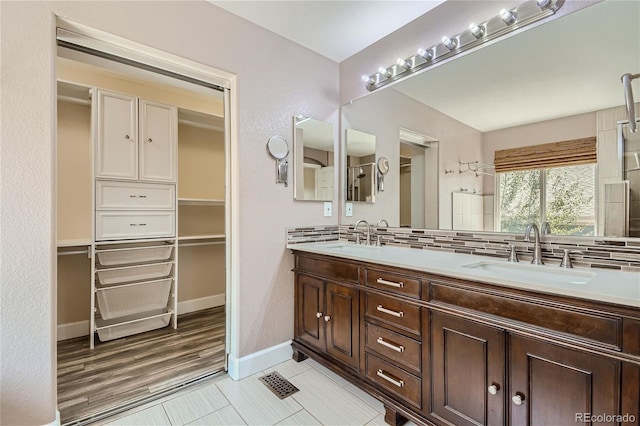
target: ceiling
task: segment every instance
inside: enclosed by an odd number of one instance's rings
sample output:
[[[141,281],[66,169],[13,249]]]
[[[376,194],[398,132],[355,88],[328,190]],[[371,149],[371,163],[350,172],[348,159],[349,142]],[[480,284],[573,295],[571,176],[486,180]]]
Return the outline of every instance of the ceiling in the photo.
[[[410,22],[442,3],[445,0],[385,1],[358,0],[322,1],[307,0],[301,1],[230,1],[208,0],[213,4],[284,37],[339,63]]]

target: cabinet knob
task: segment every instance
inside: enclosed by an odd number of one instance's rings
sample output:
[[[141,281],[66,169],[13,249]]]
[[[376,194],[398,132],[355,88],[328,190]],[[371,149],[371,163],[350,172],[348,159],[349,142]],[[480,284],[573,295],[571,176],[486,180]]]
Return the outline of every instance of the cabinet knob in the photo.
[[[494,383],[488,387],[488,392],[492,395],[496,395],[500,388],[501,387],[497,384]]]
[[[523,402],[525,399],[524,395],[520,393],[516,393],[512,398],[512,400],[514,404],[519,406],[523,404]]]
[[[323,314],[321,313],[323,312],[317,312],[316,315],[317,318],[321,318]]]
[[[324,316],[324,321],[326,322],[330,321],[331,317],[329,315],[325,315],[327,316]]]
[[[149,138],[148,137],[147,142],[153,142],[151,138]]]
[[[129,135],[125,135],[124,138],[126,139],[130,139],[130,136]]]

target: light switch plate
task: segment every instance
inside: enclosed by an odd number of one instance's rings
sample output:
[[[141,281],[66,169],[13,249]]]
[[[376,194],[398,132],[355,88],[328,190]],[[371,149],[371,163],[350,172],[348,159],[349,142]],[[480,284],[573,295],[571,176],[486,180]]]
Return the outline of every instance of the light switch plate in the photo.
[[[353,215],[353,203],[351,203],[347,202],[346,205],[346,213],[345,213],[347,217],[352,217]]]
[[[324,217],[331,217],[332,215],[332,202],[324,202]]]

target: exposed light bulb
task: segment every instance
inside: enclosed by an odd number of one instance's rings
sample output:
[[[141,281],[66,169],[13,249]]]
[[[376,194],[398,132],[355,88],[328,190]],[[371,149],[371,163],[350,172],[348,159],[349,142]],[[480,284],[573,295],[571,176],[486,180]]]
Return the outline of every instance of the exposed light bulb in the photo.
[[[454,50],[457,46],[457,41],[446,36],[444,36],[441,41],[442,41],[442,43],[446,48],[450,50]]]
[[[428,61],[432,59],[433,55],[431,51],[432,50],[426,50],[422,48],[418,50],[418,55],[422,57],[424,60]]]
[[[374,83],[374,79],[371,76],[365,75],[362,76],[362,81],[366,83],[367,84],[372,84]]]
[[[469,28],[470,32],[474,35],[474,37],[478,38],[482,37],[485,33],[485,31],[483,27],[481,27],[474,23],[470,23]]]
[[[545,9],[547,8],[551,5],[552,1],[553,0],[537,0],[537,4],[541,9]]]
[[[396,62],[397,65],[407,70],[410,68],[411,68],[411,64],[405,60],[403,59],[398,59]]]
[[[512,24],[516,21],[516,17],[514,13],[513,12],[506,9],[502,9],[499,14],[503,22],[508,25]]]
[[[386,68],[382,67],[381,66],[378,70],[378,72],[382,75],[387,76],[385,77],[390,77],[392,74],[390,70]]]

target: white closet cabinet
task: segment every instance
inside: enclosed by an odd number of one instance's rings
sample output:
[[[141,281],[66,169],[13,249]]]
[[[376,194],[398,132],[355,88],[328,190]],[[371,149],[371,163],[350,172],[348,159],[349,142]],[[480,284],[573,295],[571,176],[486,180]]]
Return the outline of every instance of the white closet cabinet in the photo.
[[[95,178],[102,178],[170,182],[176,182],[176,172],[177,108],[173,106],[145,100],[119,93],[96,89],[97,95],[93,97],[95,118]]]

